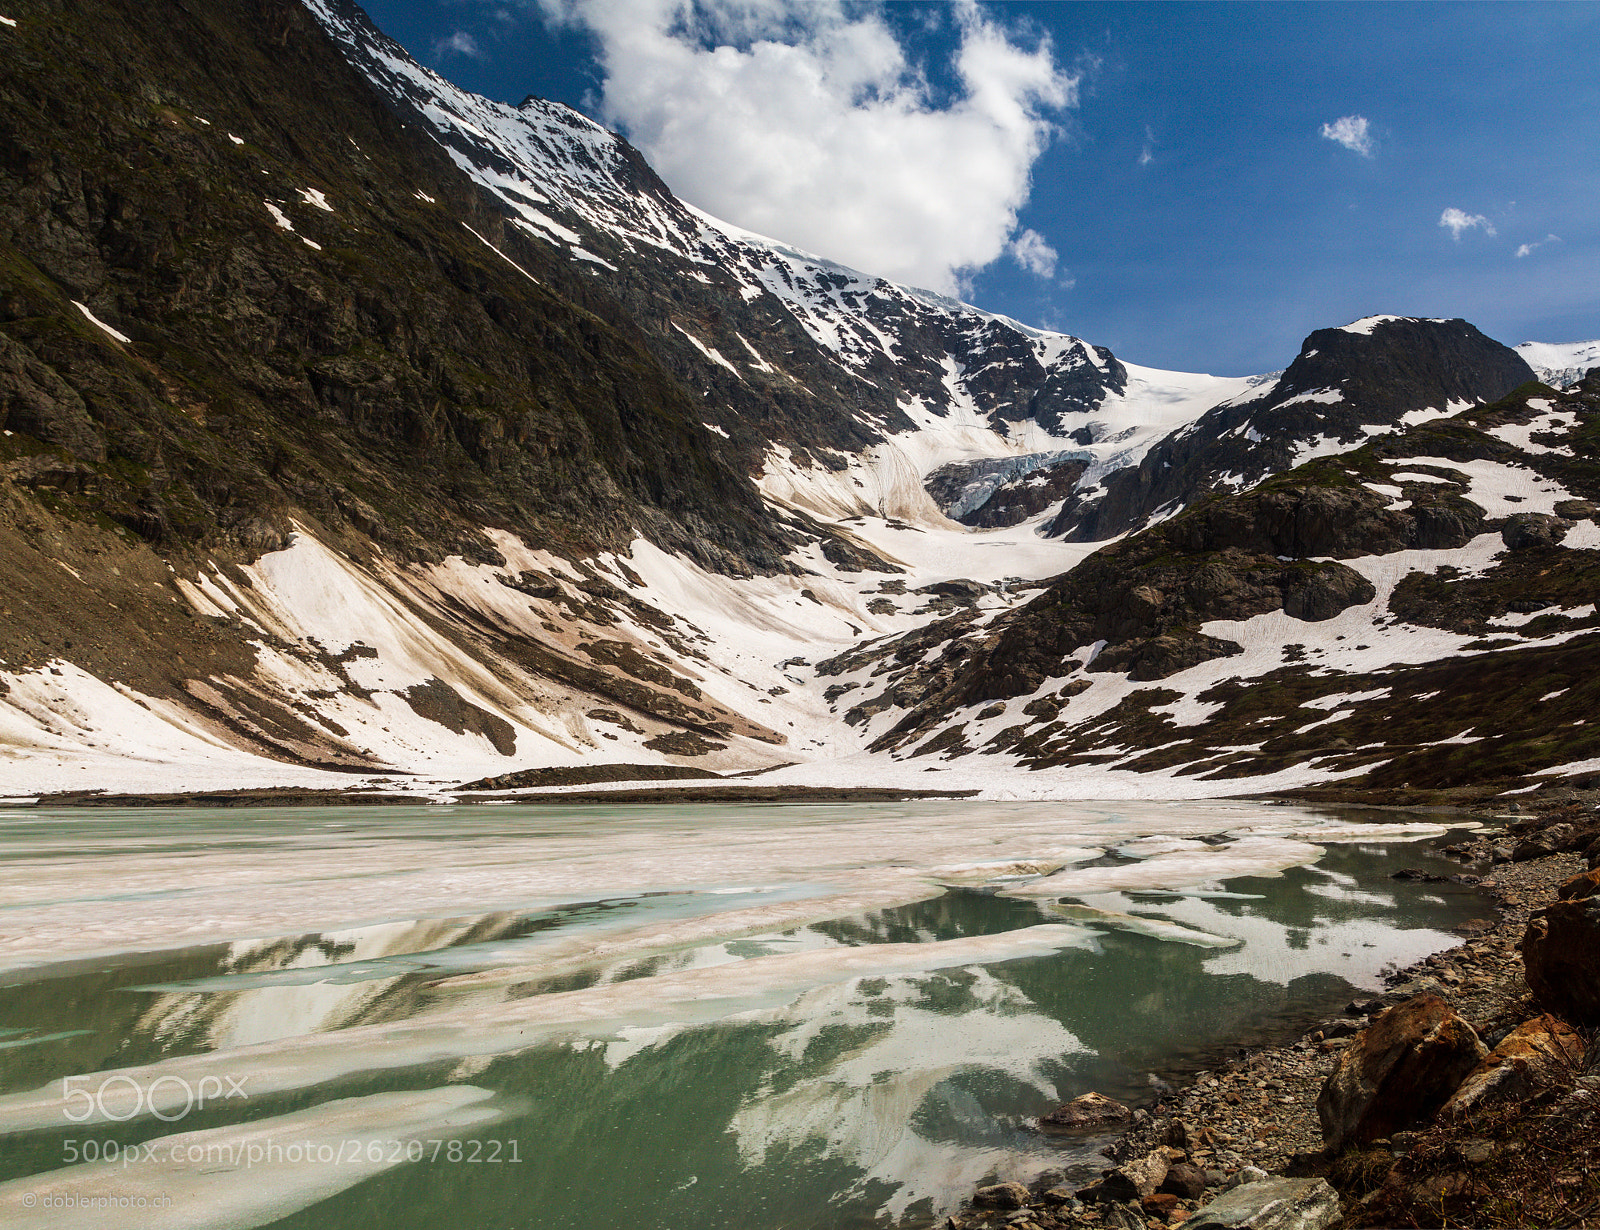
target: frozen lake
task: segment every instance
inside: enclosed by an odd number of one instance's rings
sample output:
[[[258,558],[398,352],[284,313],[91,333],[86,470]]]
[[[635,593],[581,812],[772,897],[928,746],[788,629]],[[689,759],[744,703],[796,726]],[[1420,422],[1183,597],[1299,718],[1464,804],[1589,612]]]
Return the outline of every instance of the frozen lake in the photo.
[[[1149,1078],[1254,1031],[1282,1030],[1378,985],[1381,971],[1457,942],[1447,930],[1485,908],[1470,889],[1389,881],[1398,866],[1440,866],[1417,841],[1445,831],[1425,816],[1372,825],[1315,809],[1228,803],[915,803],[838,805],[540,806],[0,812],[0,1220],[10,1226],[314,1227],[848,1227],[926,1219],[959,1201],[977,1178],[1092,1160],[1092,1148],[1034,1134],[1028,1118],[1088,1089],[1148,1101]]]

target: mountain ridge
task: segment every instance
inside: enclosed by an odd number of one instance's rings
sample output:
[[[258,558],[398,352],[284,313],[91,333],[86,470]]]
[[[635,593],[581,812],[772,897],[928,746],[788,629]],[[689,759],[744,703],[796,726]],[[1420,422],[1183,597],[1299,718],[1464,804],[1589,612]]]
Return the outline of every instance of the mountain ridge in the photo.
[[[183,779],[196,787],[472,781],[602,762],[758,773],[773,787],[891,784],[1021,792],[1216,793],[1378,772],[1289,740],[1260,753],[1216,751],[1258,674],[1268,696],[1285,664],[1245,629],[1468,619],[1487,675],[1504,654],[1578,652],[1499,631],[1531,574],[1557,578],[1529,626],[1581,632],[1593,532],[1589,390],[1533,390],[1486,429],[1474,417],[1529,366],[1461,321],[1378,320],[1351,334],[1339,380],[1383,387],[1341,408],[1313,354],[1263,378],[1222,378],[1145,369],[1097,346],[860,273],[682,206],[626,142],[555,103],[488,104],[421,68],[344,0],[209,0],[201,4],[18,0],[0,87],[0,269],[0,763],[28,792]],[[1079,540],[1088,512],[1186,438],[1219,451],[1103,542]],[[1363,555],[1322,559],[1311,525],[1369,527]],[[1581,344],[1524,351],[1554,378],[1582,360]],[[1183,729],[1220,712],[1213,740],[1175,740],[1160,707]],[[1459,583],[1415,562],[1472,552]],[[1275,414],[1283,428],[1274,454],[1242,435]],[[1230,773],[1175,771],[1208,746]],[[1399,479],[1380,458],[1422,440]],[[1416,739],[1396,763],[1439,760]],[[1469,642],[1448,632],[1436,670]],[[1327,689],[1296,679],[1311,703]]]

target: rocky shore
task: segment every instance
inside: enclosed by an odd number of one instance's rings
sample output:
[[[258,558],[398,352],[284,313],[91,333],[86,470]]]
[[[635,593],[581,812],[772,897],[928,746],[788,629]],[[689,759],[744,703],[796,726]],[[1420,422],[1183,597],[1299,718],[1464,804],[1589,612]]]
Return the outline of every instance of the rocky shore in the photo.
[[[1474,920],[1457,929],[1464,943],[1390,975],[1385,993],[1349,1002],[1344,1015],[1327,1020],[1286,1045],[1256,1049],[1203,1072],[1150,1106],[1130,1110],[1091,1094],[1041,1117],[1041,1129],[1083,1136],[1121,1130],[1101,1151],[1107,1162],[1099,1177],[1046,1169],[1030,1183],[983,1184],[964,1210],[943,1222],[947,1230],[1156,1230],[1181,1223],[1195,1230],[1316,1230],[1379,1226],[1600,1226],[1600,1046],[1583,997],[1600,995],[1600,956],[1587,974],[1546,943],[1551,906],[1600,918],[1586,899],[1558,903],[1558,895],[1600,899],[1600,875],[1581,873],[1600,865],[1600,804],[1581,796],[1532,803],[1485,821],[1485,831],[1444,851],[1465,864],[1462,877],[1493,895],[1496,917]],[[1532,925],[1535,946],[1532,991],[1523,953]]]

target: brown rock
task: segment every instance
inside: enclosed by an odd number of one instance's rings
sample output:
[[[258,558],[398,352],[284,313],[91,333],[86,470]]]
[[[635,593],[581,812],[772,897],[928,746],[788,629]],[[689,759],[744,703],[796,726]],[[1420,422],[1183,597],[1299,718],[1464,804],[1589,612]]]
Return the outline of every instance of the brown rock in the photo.
[[[1560,885],[1557,890],[1557,898],[1562,901],[1573,901],[1580,900],[1600,894],[1600,869],[1592,869],[1586,873],[1576,876]]]
[[[1159,1191],[1141,1201],[1141,1207],[1145,1213],[1166,1220],[1172,1212],[1176,1209],[1179,1199],[1177,1195],[1171,1193]]]
[[[1029,1195],[1028,1189],[1020,1183],[1008,1182],[978,1188],[973,1195],[973,1203],[979,1206],[1006,1209],[1019,1209],[1025,1206]]]
[[[1589,886],[1586,895],[1570,897],[1539,911],[1530,918],[1521,945],[1527,983],[1542,1005],[1578,1025],[1600,1024],[1600,895]],[[1595,874],[1590,873],[1562,886],[1562,891],[1585,892],[1584,883]]]
[[[1317,1107],[1325,1139],[1334,1150],[1380,1138],[1434,1113],[1489,1053],[1470,1025],[1437,996],[1422,994],[1384,1012],[1346,1048],[1318,1096]]]
[[[1167,1192],[1184,1199],[1197,1199],[1204,1194],[1207,1185],[1205,1172],[1197,1166],[1187,1162],[1180,1162],[1169,1167],[1168,1171],[1158,1190],[1162,1192]]]
[[[1154,1194],[1166,1178],[1169,1166],[1166,1156],[1158,1150],[1119,1166],[1106,1175],[1100,1186],[1101,1198],[1117,1201],[1142,1201]]]
[[[1128,1107],[1110,1098],[1095,1092],[1089,1092],[1078,1097],[1041,1117],[1040,1122],[1042,1126],[1062,1128],[1078,1128],[1119,1122],[1130,1117],[1132,1113]]]
[[[1463,1114],[1487,1098],[1518,1098],[1533,1092],[1541,1081],[1556,1078],[1563,1069],[1581,1064],[1584,1052],[1583,1042],[1572,1028],[1553,1016],[1544,1015],[1525,1022],[1512,1031],[1463,1082],[1443,1109],[1446,1114]]]
[[[1191,1153],[1203,1146],[1202,1130],[1193,1123],[1182,1119],[1173,1119],[1168,1124],[1164,1138],[1166,1144],[1182,1150],[1186,1153]]]
[[[1573,845],[1577,837],[1576,830],[1570,824],[1556,824],[1529,836],[1513,848],[1512,862],[1522,862],[1567,850]]]

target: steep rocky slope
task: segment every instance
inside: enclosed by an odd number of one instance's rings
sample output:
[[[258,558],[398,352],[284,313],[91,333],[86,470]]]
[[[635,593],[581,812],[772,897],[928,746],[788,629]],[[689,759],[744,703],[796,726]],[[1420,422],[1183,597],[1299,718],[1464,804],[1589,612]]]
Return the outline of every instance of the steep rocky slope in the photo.
[[[938,520],[920,480],[941,463],[1033,453],[1042,470],[1064,449],[1105,471],[1136,462],[1150,442],[1224,398],[1244,392],[1250,381],[1155,371],[1124,363],[1104,347],[986,313],[927,291],[903,287],[711,218],[677,200],[628,143],[565,106],[530,97],[517,109],[470,94],[417,64],[347,0],[307,0],[346,55],[366,73],[407,124],[429,131],[461,169],[501,204],[513,227],[561,254],[625,305],[652,351],[704,399],[705,420],[727,436],[772,498],[826,515],[879,514]]]
[[[780,573],[796,534],[771,514],[683,385],[652,356],[625,309],[515,231],[420,133],[405,132],[299,5],[279,0],[77,5],[33,0],[11,6],[0,85],[0,584],[0,656],[8,671],[42,672],[12,686],[2,739],[105,745],[121,718],[197,750],[223,744],[305,762],[354,766],[395,763],[400,747],[374,753],[387,727],[417,721],[414,743],[456,738],[497,760],[523,736],[571,755],[596,742],[581,714],[607,699],[680,724],[774,735],[697,697],[693,683],[661,665],[628,664],[624,650],[578,652],[578,628],[613,625],[630,604],[589,569],[542,576],[552,557],[579,558],[644,537],[715,572]],[[406,643],[403,665],[379,657],[358,607],[377,602]],[[467,610],[447,575],[477,568],[498,596]],[[294,543],[307,563],[271,578],[251,569]],[[21,700],[33,688],[59,705]]]
[[[921,476],[942,458],[1019,452],[1036,421],[1084,420],[1110,396],[1135,411],[1110,434],[1150,436],[1246,383],[1127,370],[1105,351],[859,275],[702,218],[676,201],[624,142],[564,108],[532,102],[480,130],[462,115],[492,106],[422,72],[350,7],[307,9],[284,0],[227,0],[187,7],[28,0],[3,29],[0,345],[2,749],[59,786],[90,775],[202,764],[205,783],[279,773],[258,757],[327,768],[424,770],[474,776],[513,766],[615,759],[754,767],[832,744],[831,723],[785,659],[910,625],[951,596],[916,592],[953,575],[1049,576],[1082,555],[997,540],[991,565],[945,545]],[[425,84],[410,113],[395,90],[375,97],[370,78]],[[1094,454],[1111,465],[1140,447],[1125,437]],[[963,602],[1011,600],[991,585],[972,585]]]

